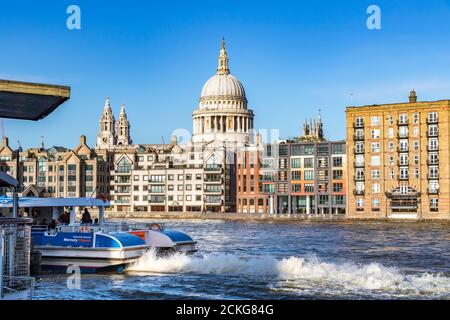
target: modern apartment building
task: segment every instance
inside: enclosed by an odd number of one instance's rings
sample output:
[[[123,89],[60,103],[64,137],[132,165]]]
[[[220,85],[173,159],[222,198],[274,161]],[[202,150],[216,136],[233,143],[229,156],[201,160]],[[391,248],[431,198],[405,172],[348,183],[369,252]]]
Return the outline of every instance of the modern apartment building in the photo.
[[[237,189],[238,193],[237,204],[238,212],[251,213],[273,213],[324,214],[345,214],[346,202],[346,181],[345,177],[346,165],[346,158],[345,141],[326,141],[323,137],[322,123],[320,117],[314,126],[305,122],[303,135],[297,139],[281,141],[271,144],[257,144],[238,152],[237,181]]]
[[[450,215],[449,198],[450,194],[449,185],[449,114],[450,100],[429,101],[418,101],[414,89],[410,94],[408,103],[401,103],[348,107],[346,111],[347,125],[347,141],[349,198],[347,204],[348,218],[399,218],[422,219],[448,219]]]

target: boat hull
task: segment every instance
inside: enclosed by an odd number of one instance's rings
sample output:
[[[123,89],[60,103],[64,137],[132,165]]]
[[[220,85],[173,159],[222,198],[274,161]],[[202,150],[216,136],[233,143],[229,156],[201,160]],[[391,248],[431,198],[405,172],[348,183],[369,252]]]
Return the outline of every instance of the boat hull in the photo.
[[[41,263],[42,269],[47,270],[66,272],[70,266],[75,266],[79,268],[82,273],[92,273],[110,271],[123,271],[126,266],[140,258],[148,249],[147,245],[138,246],[122,248],[118,249],[114,248],[93,248],[71,247],[36,246],[35,249],[41,253],[42,257]]]

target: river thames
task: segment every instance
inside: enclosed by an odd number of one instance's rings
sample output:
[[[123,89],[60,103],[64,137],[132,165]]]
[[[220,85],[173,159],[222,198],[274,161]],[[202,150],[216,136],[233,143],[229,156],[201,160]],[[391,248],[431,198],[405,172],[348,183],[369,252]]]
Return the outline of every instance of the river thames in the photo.
[[[342,222],[235,222],[211,220],[168,220],[165,227],[184,230],[197,241],[199,251],[192,256],[175,255],[158,259],[151,251],[121,274],[81,275],[81,289],[67,289],[68,275],[45,275],[37,278],[34,299],[450,299],[450,223]]]

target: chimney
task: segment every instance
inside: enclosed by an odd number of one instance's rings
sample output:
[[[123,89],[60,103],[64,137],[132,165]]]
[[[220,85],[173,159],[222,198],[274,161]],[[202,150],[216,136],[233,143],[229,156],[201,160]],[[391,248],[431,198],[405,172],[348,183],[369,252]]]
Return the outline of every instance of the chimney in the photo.
[[[261,133],[257,133],[256,136],[256,145],[258,145],[258,147],[261,143],[262,137]]]
[[[417,98],[416,93],[414,90],[414,89],[410,92],[409,99],[409,103],[415,103],[417,102]]]
[[[80,138],[80,144],[86,144],[86,136],[85,135],[81,135]]]
[[[2,139],[2,147],[7,146],[9,146],[9,141],[7,137],[5,136],[3,136]]]
[[[171,138],[171,143],[172,145],[176,145],[177,143],[177,136],[175,135],[174,134]]]

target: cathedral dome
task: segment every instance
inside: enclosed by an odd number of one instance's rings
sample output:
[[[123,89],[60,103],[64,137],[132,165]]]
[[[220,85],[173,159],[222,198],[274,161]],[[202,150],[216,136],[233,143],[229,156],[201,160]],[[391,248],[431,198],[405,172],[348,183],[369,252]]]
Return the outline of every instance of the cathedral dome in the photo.
[[[223,97],[227,96],[232,97],[245,99],[246,97],[244,88],[241,82],[237,78],[230,74],[216,74],[207,81],[203,87],[201,94],[201,98],[214,97]]]
[[[222,41],[222,46],[218,62],[218,68],[216,74],[210,78],[208,80],[204,85],[201,92],[199,109],[247,109],[247,101],[244,88],[241,82],[234,76],[230,74],[228,63],[228,58],[224,41]]]

